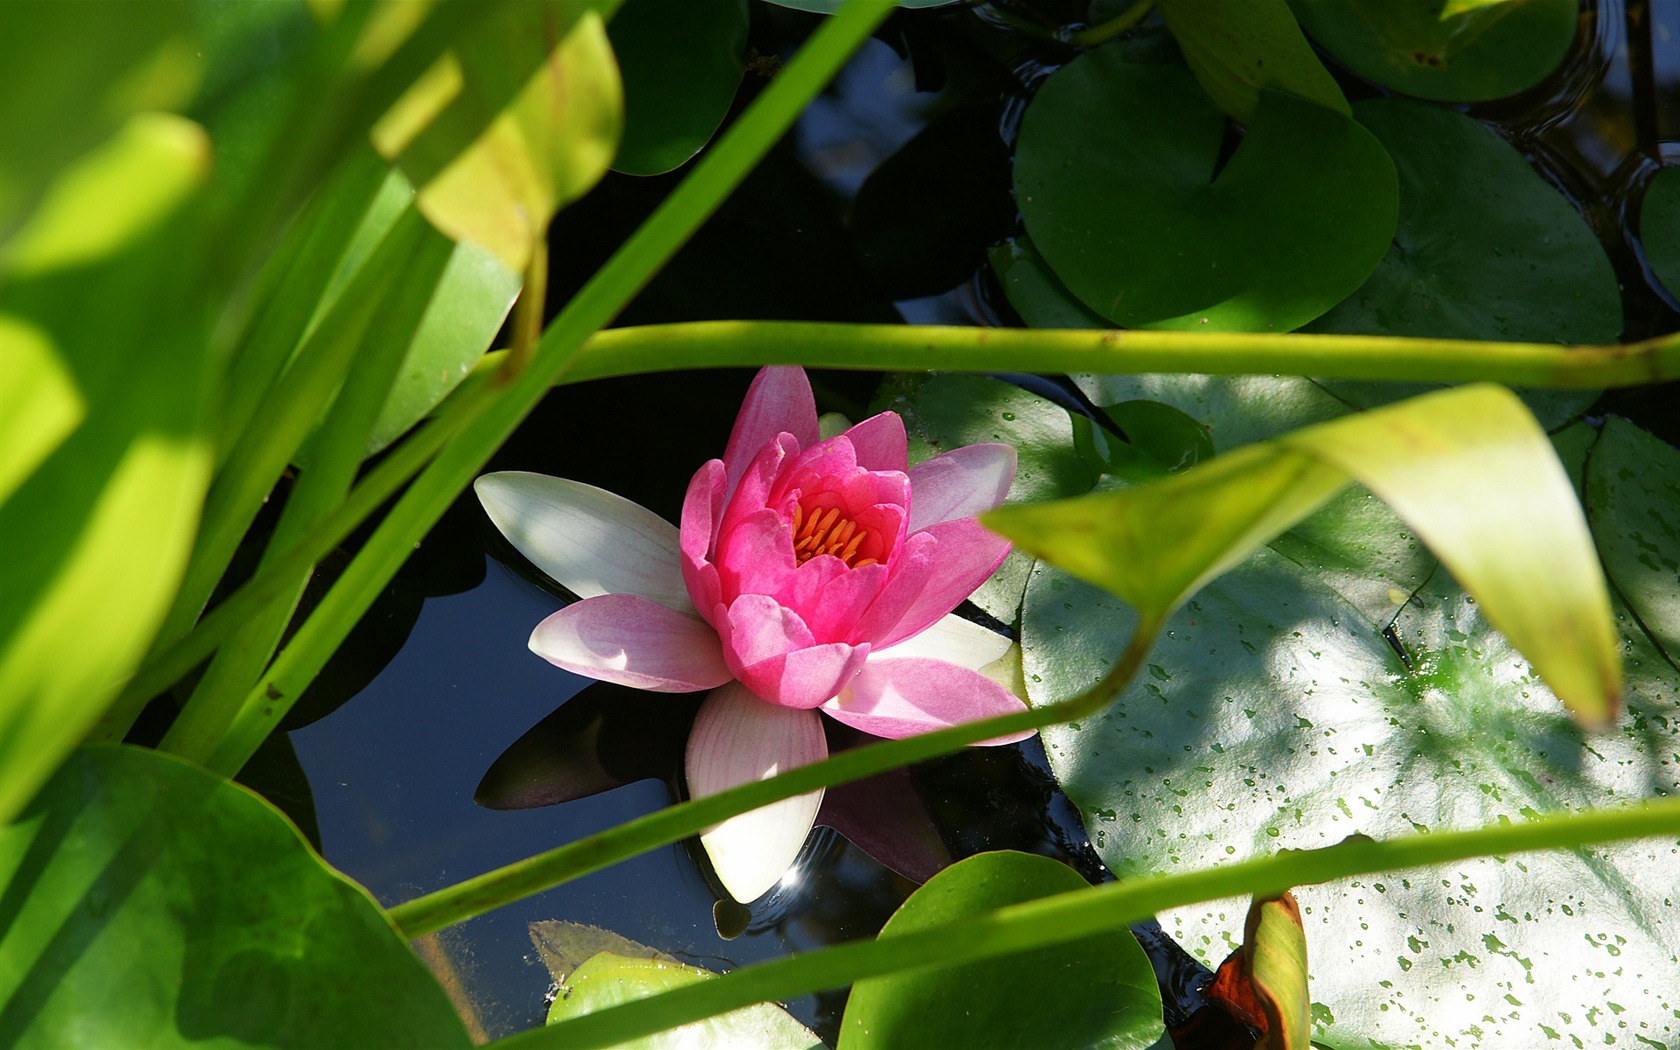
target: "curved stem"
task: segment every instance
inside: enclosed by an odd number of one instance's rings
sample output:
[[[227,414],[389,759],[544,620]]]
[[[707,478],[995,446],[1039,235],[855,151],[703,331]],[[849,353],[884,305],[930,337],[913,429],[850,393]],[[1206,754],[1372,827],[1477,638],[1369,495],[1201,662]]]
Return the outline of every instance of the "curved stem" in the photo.
[[[1635,343],[1571,347],[1549,344],[1326,334],[1023,329],[781,322],[709,321],[603,330],[590,338],[565,376],[567,383],[629,374],[712,367],[781,364],[843,369],[1137,373],[1288,374],[1340,379],[1452,382],[1486,381],[1525,386],[1589,388],[1641,385],[1680,378],[1680,334],[1663,335]]]

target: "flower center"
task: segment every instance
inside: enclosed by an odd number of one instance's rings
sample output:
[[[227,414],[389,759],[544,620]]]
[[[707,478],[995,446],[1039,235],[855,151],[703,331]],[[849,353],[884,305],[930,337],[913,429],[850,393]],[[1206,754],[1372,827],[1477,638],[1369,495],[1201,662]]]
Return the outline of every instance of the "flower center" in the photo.
[[[869,534],[868,530],[860,529],[855,521],[841,516],[839,508],[817,509],[808,512],[796,502],[792,512],[793,542],[797,563],[801,564],[818,555],[838,556],[848,568],[859,568],[876,563],[874,558],[857,559],[859,548]]]

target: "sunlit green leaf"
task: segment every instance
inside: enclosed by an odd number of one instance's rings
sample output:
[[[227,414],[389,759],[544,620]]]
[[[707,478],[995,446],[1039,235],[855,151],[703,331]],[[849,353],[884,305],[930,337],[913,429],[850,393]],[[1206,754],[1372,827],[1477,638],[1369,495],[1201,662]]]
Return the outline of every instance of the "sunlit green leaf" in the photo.
[[[1081,940],[1018,955],[861,981],[853,987],[837,1044],[843,1049],[882,1046],[1040,1046],[1050,1032],[1057,1047],[1100,1047],[1110,1050],[1151,1047],[1163,1034],[1160,996],[1148,957],[1128,931],[1110,929]],[[993,852],[971,857],[937,874],[907,900],[881,930],[882,940],[1009,905],[1079,889],[1087,884],[1075,871],[1050,858],[1015,852]]]
[[[1660,170],[1646,187],[1639,211],[1639,233],[1646,260],[1652,271],[1671,295],[1680,298],[1680,168],[1670,167]]]
[[[622,90],[603,21],[592,4],[552,2],[504,5],[475,28],[475,32],[407,94],[373,132],[380,153],[395,160],[420,190],[420,208],[445,234],[489,249],[513,271],[522,273],[533,246],[558,208],[582,195],[604,174],[617,146],[622,124]],[[520,84],[509,83],[510,71],[535,68],[536,72]]]
[[[1559,65],[1575,37],[1578,6],[1574,0],[1515,0],[1486,4],[1449,3],[1444,0],[1291,0],[1291,5],[1307,33],[1354,73],[1407,94],[1434,100],[1466,102],[1506,97],[1537,84]]]
[[[552,1004],[548,1017],[549,1024],[560,1022],[713,977],[707,970],[655,959],[629,957],[601,951],[573,971]],[[660,1048],[678,1045],[703,1049],[727,1050],[736,1047],[762,1047],[766,1050],[806,1050],[823,1046],[821,1040],[777,1006],[757,1004],[668,1031],[648,1039],[616,1044],[621,1048]]]
[[[207,486],[211,458],[204,430],[209,369],[208,334],[213,306],[197,295],[200,260],[182,248],[181,231],[191,227],[191,204],[154,228],[129,230],[137,238],[81,265],[14,277],[0,286],[0,316],[6,316],[11,341],[26,333],[27,366],[48,401],[30,407],[50,429],[34,432],[24,446],[37,461],[27,477],[7,479],[12,490],[0,508],[0,545],[18,555],[0,561],[0,822],[14,815],[94,722],[150,642],[179,581]]]
[[[471,1045],[447,997],[368,894],[317,858],[283,816],[252,793],[160,753],[100,746],[76,753],[16,823],[0,827],[0,886],[5,887],[0,926],[0,1042],[10,1045],[73,1047],[232,1045],[259,1047],[379,1046],[466,1047]]]
[[[1220,109],[1244,124],[1254,118],[1263,90],[1269,88],[1288,92],[1346,115],[1350,108],[1340,89],[1314,53],[1289,10],[1287,0],[1160,0],[1158,7],[1195,76]]]
[[[744,69],[749,12],[746,0],[687,0],[676,4],[655,0],[627,0],[613,16],[607,32],[624,82],[624,136],[612,165],[614,170],[639,175],[659,174],[681,166],[707,143],[730,108]]]
[[[92,0],[75,4],[24,3],[0,5],[0,124],[0,247],[64,165],[92,149],[139,111],[173,108],[187,99],[199,75],[199,61],[188,35],[192,4],[166,0],[137,4],[114,0]]]
[[[1544,434],[1515,397],[1499,387],[1476,386],[1447,391],[1302,430],[1224,456],[1158,482],[1045,506],[1000,509],[983,520],[1021,547],[1119,595],[1151,615],[1168,613],[1201,586],[1316,509],[1349,480],[1357,480],[1391,505],[1479,600],[1485,612],[1584,722],[1603,723],[1615,709],[1622,682],[1605,586],[1576,496]]]
[[[1016,196],[1031,240],[1060,281],[1091,309],[1123,326],[1197,330],[1288,330],[1316,317],[1358,287],[1380,260],[1393,234],[1398,197],[1392,163],[1372,135],[1345,116],[1282,92],[1267,90],[1235,153],[1220,167],[1226,119],[1182,66],[1129,63],[1122,41],[1082,54],[1045,80],[1023,115],[1015,169]]]
[[[0,458],[0,505],[13,490],[85,417],[86,403],[46,332],[20,319],[0,315],[0,447],[6,450],[5,458]]]
[[[1625,421],[1611,416],[1585,459],[1585,505],[1605,568],[1619,598],[1626,603],[1666,657],[1680,667],[1680,509],[1680,451]]]
[[[0,274],[20,277],[97,259],[126,244],[164,218],[202,181],[210,160],[210,145],[202,130],[193,122],[166,114],[149,113],[133,116],[115,135],[69,168],[54,182],[39,207],[10,242],[0,246]]]

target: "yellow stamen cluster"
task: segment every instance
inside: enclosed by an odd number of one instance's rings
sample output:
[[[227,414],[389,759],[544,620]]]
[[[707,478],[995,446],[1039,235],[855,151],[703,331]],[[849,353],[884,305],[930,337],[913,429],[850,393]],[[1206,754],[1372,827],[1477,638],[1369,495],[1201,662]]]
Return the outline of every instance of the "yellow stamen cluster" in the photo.
[[[875,559],[870,558],[854,561],[860,546],[869,534],[867,530],[858,528],[856,522],[840,517],[839,508],[831,508],[826,511],[813,511],[808,516],[800,505],[794,504],[791,522],[796,559],[799,565],[818,555],[831,555],[839,558],[850,568],[858,568],[875,563]]]

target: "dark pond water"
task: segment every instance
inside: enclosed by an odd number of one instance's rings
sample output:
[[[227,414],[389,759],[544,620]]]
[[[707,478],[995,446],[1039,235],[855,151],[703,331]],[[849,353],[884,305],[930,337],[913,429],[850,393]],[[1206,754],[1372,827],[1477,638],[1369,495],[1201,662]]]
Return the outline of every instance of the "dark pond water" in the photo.
[[[1005,137],[1034,78],[1068,56],[1047,40],[1007,28],[996,10],[951,10],[898,15],[789,138],[621,320],[625,323],[736,317],[1007,324],[1007,309],[978,271],[985,247],[1015,232]],[[468,498],[437,528],[359,631],[315,699],[355,694],[329,715],[290,734],[312,792],[325,857],[390,904],[665,807],[674,789],[652,778],[556,807],[501,812],[474,805],[474,790],[496,757],[588,683],[551,667],[525,649],[530,628],[561,601],[527,575]],[[727,941],[714,928],[714,894],[688,846],[668,847],[449,930],[427,951],[452,975],[483,1033],[495,1036],[541,1022],[551,981],[526,935],[529,923],[556,918],[598,925],[714,971],[873,933],[914,886],[831,832],[818,832],[797,878],[755,909],[746,934]],[[1606,1],[1584,20],[1583,43],[1555,83],[1508,103],[1472,108],[1472,114],[1518,128],[1513,138],[1585,211],[1603,235],[1626,286],[1629,338],[1676,327],[1674,304],[1652,290],[1624,231],[1631,217],[1622,203],[1680,138],[1680,3],[1633,7]],[[721,450],[748,372],[605,382],[555,391],[490,467],[556,474],[603,485],[673,518],[692,470]],[[1053,787],[1036,743],[956,755],[918,770],[917,780],[954,856],[1005,846],[1058,856],[1101,878],[1072,809]],[[613,177],[556,224],[551,301],[561,302],[676,181]],[[866,223],[843,220],[866,175],[938,114],[968,130],[934,153],[941,166],[900,173]],[[860,416],[874,388],[871,375],[817,374],[820,407]],[[813,21],[792,13],[760,11],[752,43],[763,54],[787,53]],[[1672,430],[1669,389],[1613,397],[1608,407],[1640,414],[1651,429]],[[844,1001],[840,992],[791,1004],[800,1019],[831,1039]],[[1041,22],[1073,21],[1083,4],[1036,3],[1028,12]],[[670,715],[681,722],[694,705],[675,697]],[[1192,985],[1199,971],[1178,967],[1176,980]]]

